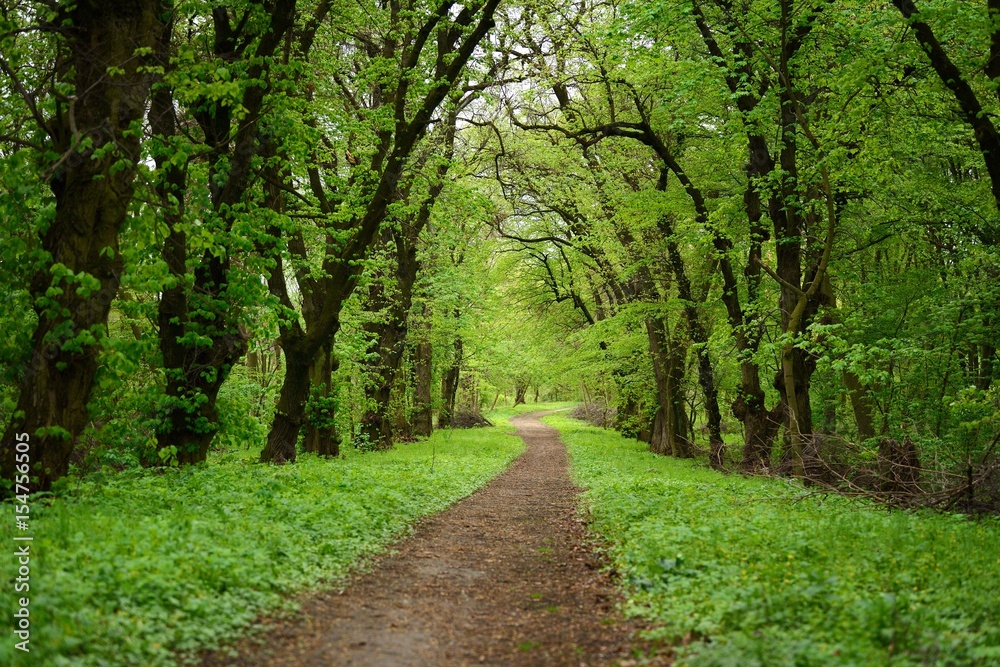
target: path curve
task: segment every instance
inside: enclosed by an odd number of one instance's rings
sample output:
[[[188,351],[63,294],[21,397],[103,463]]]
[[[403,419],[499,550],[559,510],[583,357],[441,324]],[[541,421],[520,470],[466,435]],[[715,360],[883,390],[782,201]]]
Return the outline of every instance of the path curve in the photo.
[[[256,667],[447,667],[463,665],[603,665],[632,664],[630,641],[637,627],[616,615],[617,592],[606,574],[601,573],[599,558],[585,545],[584,527],[575,512],[578,490],[569,479],[566,450],[556,430],[539,422],[540,413],[530,413],[511,419],[526,444],[526,451],[505,472],[463,501],[424,522],[372,571],[351,583],[345,591],[320,594],[306,600],[300,613],[267,629],[260,641],[249,640],[234,658],[215,653],[206,657],[202,666],[245,665]]]

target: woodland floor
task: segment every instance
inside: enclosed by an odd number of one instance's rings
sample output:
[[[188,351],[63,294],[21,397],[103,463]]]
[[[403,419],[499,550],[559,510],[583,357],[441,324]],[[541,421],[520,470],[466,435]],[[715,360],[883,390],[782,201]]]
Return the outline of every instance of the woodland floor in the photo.
[[[394,667],[481,665],[637,665],[633,651],[648,649],[633,636],[640,626],[617,615],[618,592],[611,577],[602,569],[600,557],[588,545],[583,522],[576,513],[578,491],[569,478],[566,450],[556,430],[538,422],[538,412],[511,419],[527,449],[500,477],[446,511],[422,522],[408,540],[344,589],[310,596],[294,616],[273,622],[256,637],[237,647],[238,656],[214,653],[205,657],[201,666],[244,665],[255,667],[315,667],[336,665]]]

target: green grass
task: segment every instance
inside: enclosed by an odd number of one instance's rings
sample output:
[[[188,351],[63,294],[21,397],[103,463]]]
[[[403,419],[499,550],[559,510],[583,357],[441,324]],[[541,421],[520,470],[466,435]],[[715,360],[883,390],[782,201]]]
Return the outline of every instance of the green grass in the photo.
[[[970,521],[960,516],[892,511],[837,496],[810,495],[794,484],[780,480],[722,475],[696,463],[651,455],[646,445],[559,415],[544,420],[560,430],[571,454],[573,476],[587,490],[584,501],[592,516],[592,528],[606,541],[613,564],[623,575],[628,613],[649,619],[659,628],[651,634],[678,647],[680,664],[742,667],[836,665],[1000,665],[1000,521]]]
[[[32,507],[31,633],[30,655],[14,649],[13,625],[15,558],[0,558],[0,577],[7,590],[0,603],[0,665],[154,666],[175,664],[179,658],[205,647],[215,646],[242,634],[260,614],[290,608],[293,594],[339,580],[394,539],[403,535],[418,517],[439,511],[475,490],[504,469],[524,448],[520,440],[504,435],[511,427],[501,420],[496,428],[438,432],[428,441],[404,445],[386,453],[359,454],[349,450],[341,461],[304,456],[294,465],[274,467],[233,460],[159,474],[141,471],[87,478],[68,497]],[[4,511],[4,550],[13,551],[11,511],[8,504]]]
[[[529,403],[519,405],[515,407],[506,406],[498,408],[491,412],[487,413],[487,417],[496,424],[498,420],[502,423],[517,415],[533,412],[542,411],[567,410],[580,404],[578,402],[551,402]]]

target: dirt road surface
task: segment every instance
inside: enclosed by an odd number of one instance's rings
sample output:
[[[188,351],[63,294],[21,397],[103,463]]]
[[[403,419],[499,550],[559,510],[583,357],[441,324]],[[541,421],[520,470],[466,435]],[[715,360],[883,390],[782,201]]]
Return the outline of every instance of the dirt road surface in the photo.
[[[587,546],[583,522],[576,513],[578,489],[570,482],[566,450],[556,430],[541,423],[536,412],[512,419],[527,448],[506,472],[466,499],[420,524],[414,533],[369,572],[349,583],[345,590],[318,594],[306,599],[299,614],[283,619],[237,648],[238,657],[216,653],[206,656],[202,666],[243,665],[254,667],[447,667],[465,665],[556,666],[634,665],[636,623],[623,620],[615,611],[618,598],[611,576],[601,570],[599,557]]]

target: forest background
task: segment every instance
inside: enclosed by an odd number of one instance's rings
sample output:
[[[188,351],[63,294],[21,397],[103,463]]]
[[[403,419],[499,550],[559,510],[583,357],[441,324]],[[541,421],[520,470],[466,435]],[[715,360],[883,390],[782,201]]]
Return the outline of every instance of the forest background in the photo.
[[[285,2],[4,3],[2,15],[2,317],[3,477],[13,480],[16,433],[31,434],[39,491],[76,469],[196,464],[214,448],[258,448],[261,461],[294,461],[298,449],[334,456],[345,436],[357,448],[381,448],[449,424],[453,416],[529,395],[595,401],[615,410],[614,425],[677,457],[708,451],[714,464],[781,471],[900,497],[920,486],[953,506],[964,483],[966,505],[996,502],[997,407],[999,136],[993,123],[1000,72],[999,8],[991,2],[842,1],[465,4]]]
[[[1000,334],[1000,0],[657,0],[643,2],[452,0],[2,1],[0,9],[0,470],[6,496],[34,492],[57,518],[60,499],[233,460],[311,466],[428,438],[434,430],[474,424],[495,407],[547,400],[582,401],[579,416],[634,437],[656,454],[698,459],[730,472],[774,475],[895,505],[983,516],[1000,508]],[[472,479],[484,481],[515,454],[486,445]],[[470,482],[421,479],[444,494],[417,514],[468,493]],[[989,629],[977,626],[976,646],[994,650]],[[227,471],[219,488],[244,493]],[[270,481],[251,495],[273,498]]]

